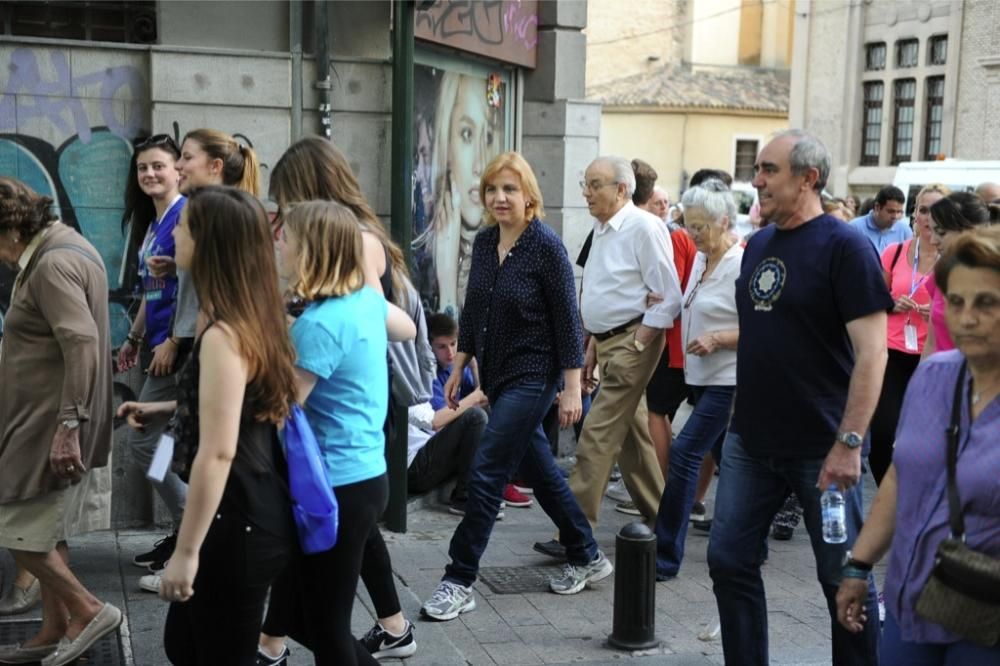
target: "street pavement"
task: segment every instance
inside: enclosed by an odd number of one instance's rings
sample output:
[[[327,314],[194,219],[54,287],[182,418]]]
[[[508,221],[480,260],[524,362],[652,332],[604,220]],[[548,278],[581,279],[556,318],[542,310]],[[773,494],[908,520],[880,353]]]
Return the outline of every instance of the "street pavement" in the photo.
[[[615,650],[605,644],[613,624],[614,577],[571,597],[551,594],[538,579],[528,592],[499,595],[481,580],[475,584],[477,609],[447,623],[430,622],[419,617],[420,604],[435,588],[446,564],[449,541],[459,518],[448,513],[434,496],[411,501],[408,530],[404,535],[383,531],[392,557],[403,611],[415,623],[418,652],[404,662],[409,666],[427,665],[558,664],[584,662],[591,664],[617,664],[624,661],[675,666],[723,664],[720,639],[700,640],[699,635],[718,618],[706,563],[707,536],[693,529],[688,538],[686,558],[678,578],[656,584],[655,629],[660,646],[637,654]],[[168,664],[162,648],[162,632],[167,606],[154,595],[139,590],[136,583],[143,571],[131,564],[132,557],[150,546],[159,534],[149,530],[122,530],[94,533],[71,542],[71,563],[78,576],[98,597],[118,605],[128,616],[121,632],[126,665],[159,666]],[[811,549],[804,529],[801,525],[790,542],[771,542],[769,559],[763,570],[768,602],[771,660],[774,665],[811,665],[830,664],[830,621],[815,573]],[[544,512],[536,504],[529,508],[507,508],[505,519],[497,523],[482,562],[484,570],[515,585],[550,569],[553,576],[560,570],[554,561],[531,550],[534,542],[553,538],[553,527]],[[615,512],[613,500],[605,498],[596,535],[600,546],[614,562],[616,532],[636,518]],[[360,636],[375,622],[371,603],[361,585],[352,623],[355,635]],[[309,651],[293,644],[290,666],[313,664]],[[0,562],[8,586],[13,562],[5,552]],[[866,479],[867,500],[872,499],[873,483],[870,476]]]

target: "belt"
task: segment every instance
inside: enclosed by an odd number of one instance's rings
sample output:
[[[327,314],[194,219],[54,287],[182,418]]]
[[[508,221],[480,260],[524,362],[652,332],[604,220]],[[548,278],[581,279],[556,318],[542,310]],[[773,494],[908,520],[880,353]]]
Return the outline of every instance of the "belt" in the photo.
[[[614,328],[602,333],[592,333],[592,336],[599,341],[603,341],[626,332],[632,327],[642,322],[643,317],[640,316],[618,327]]]

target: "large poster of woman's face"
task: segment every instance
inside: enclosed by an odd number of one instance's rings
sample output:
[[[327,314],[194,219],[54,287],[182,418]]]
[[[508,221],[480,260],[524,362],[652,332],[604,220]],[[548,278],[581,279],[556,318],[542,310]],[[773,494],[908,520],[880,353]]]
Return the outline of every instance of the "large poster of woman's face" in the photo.
[[[505,124],[506,88],[498,77],[468,75],[417,64],[415,71],[413,228],[413,273],[425,307],[432,312],[445,312],[457,317],[464,299],[471,261],[473,240],[481,225],[483,210],[479,189],[481,174],[491,159],[506,149]]]

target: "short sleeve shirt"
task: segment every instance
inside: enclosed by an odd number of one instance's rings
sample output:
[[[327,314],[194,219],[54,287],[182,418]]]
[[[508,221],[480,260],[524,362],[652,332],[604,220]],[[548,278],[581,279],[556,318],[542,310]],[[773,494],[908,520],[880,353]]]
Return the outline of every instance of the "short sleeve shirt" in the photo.
[[[386,471],[383,427],[388,407],[387,337],[386,327],[387,307],[385,299],[373,289],[367,286],[351,294],[311,303],[291,327],[291,335],[297,354],[296,366],[316,376],[318,381],[305,403],[305,412],[318,442],[330,482],[335,487],[375,478]]]
[[[855,358],[845,324],[875,312],[888,310],[893,304],[884,280],[878,256],[869,240],[839,220],[825,214],[784,232],[771,225],[762,229],[748,241],[735,289],[740,333],[737,354],[737,395],[732,430],[741,436],[746,450],[754,455],[781,457],[824,457],[832,445],[846,405],[849,384]]]

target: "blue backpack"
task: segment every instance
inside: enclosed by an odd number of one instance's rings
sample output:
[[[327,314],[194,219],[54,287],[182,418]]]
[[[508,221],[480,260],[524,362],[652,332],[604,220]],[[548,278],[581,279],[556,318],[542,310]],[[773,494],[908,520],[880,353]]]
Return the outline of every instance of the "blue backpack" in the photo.
[[[301,407],[296,404],[292,408],[283,430],[283,438],[288,467],[289,487],[293,505],[293,513],[303,553],[310,554],[328,551],[336,545],[339,519],[338,503],[327,477],[317,441]]]

